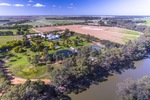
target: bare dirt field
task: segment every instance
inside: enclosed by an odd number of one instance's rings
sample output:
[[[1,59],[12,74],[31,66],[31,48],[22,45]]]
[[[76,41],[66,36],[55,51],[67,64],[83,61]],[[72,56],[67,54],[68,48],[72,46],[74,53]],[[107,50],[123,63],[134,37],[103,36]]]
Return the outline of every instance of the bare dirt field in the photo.
[[[126,42],[123,40],[129,37],[139,37],[131,34],[123,34],[122,31],[126,31],[127,29],[120,28],[114,27],[110,27],[96,26],[80,25],[66,25],[68,26],[64,26],[48,27],[37,28],[33,29],[36,30],[38,32],[49,32],[53,30],[61,30],[70,29],[68,30],[83,34],[87,34],[100,38],[100,39],[109,40],[113,42],[122,43],[122,44]]]

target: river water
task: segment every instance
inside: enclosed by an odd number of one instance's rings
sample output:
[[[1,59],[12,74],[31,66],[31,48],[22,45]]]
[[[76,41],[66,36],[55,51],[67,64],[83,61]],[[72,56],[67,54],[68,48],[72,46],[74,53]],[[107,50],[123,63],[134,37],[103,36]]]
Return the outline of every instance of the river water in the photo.
[[[126,78],[131,78],[136,80],[143,77],[144,76],[150,76],[150,56],[149,56],[143,60],[135,62],[135,67],[137,68],[133,69],[130,69],[126,70],[120,74],[115,74],[112,76],[108,77],[108,80],[99,84],[100,85],[94,85],[90,86],[90,88],[85,91],[81,93],[76,95],[77,94],[73,94],[69,95],[72,99],[73,100],[116,100],[117,94],[116,96],[117,85],[119,82],[123,82]]]

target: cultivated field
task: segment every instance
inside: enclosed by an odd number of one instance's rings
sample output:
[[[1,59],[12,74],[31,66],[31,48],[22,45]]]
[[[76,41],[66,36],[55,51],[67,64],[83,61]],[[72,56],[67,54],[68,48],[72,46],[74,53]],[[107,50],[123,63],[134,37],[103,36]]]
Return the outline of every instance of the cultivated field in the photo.
[[[128,41],[129,40],[135,39],[135,38],[139,37],[139,36],[141,33],[134,31],[129,30],[115,27],[111,27],[95,26],[79,25],[69,25],[67,26],[48,27],[36,28],[34,29],[38,32],[47,32],[55,30],[61,30],[70,29],[68,30],[83,34],[89,34],[93,36],[97,37],[101,39],[108,40],[119,43],[123,43],[122,44]]]

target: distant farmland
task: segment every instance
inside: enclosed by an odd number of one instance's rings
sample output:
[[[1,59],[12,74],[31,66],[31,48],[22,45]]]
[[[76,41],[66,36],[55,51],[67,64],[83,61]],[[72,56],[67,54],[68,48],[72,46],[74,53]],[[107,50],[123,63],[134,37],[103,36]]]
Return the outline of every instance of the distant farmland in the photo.
[[[146,25],[149,26],[150,26],[150,18],[148,19],[146,19]]]
[[[111,27],[95,26],[79,25],[68,25],[66,26],[61,26],[53,27],[49,27],[35,28],[36,31],[41,32],[48,32],[54,29],[62,30],[69,29],[71,31],[72,31],[83,34],[89,34],[93,36],[97,37],[101,39],[108,40],[119,43],[123,44],[129,40],[132,40],[138,37],[139,37],[139,36],[141,33],[134,31],[129,30],[115,27]]]
[[[40,26],[51,25],[52,26],[58,24],[63,24],[61,25],[66,24],[71,24],[75,23],[73,24],[85,22],[84,20],[48,20],[44,18],[40,18],[42,19],[39,19],[35,21],[27,23],[21,24],[24,25],[33,25],[35,27],[36,26]]]

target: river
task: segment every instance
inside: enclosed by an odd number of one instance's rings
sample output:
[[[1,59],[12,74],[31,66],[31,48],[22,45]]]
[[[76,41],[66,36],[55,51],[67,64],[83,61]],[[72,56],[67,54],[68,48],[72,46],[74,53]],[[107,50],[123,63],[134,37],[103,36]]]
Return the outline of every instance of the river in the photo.
[[[136,61],[135,63],[135,67],[137,68],[133,69],[130,69],[126,70],[120,74],[115,74],[112,76],[108,77],[108,80],[99,84],[100,85],[94,85],[90,86],[90,88],[85,91],[81,93],[76,95],[77,94],[73,94],[69,95],[72,99],[73,100],[116,100],[117,94],[116,96],[117,85],[119,82],[123,82],[126,78],[131,78],[136,80],[143,77],[144,76],[148,75],[149,77],[150,75],[150,54],[148,57],[143,60],[139,61]]]

